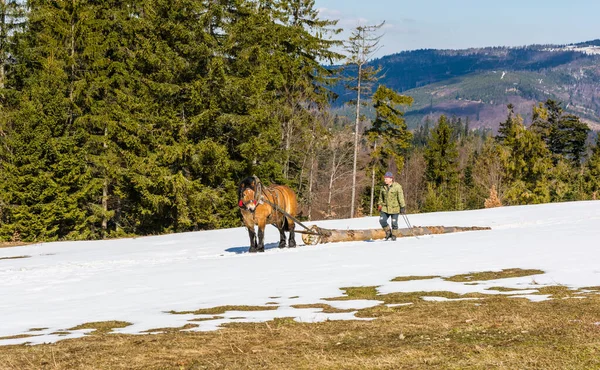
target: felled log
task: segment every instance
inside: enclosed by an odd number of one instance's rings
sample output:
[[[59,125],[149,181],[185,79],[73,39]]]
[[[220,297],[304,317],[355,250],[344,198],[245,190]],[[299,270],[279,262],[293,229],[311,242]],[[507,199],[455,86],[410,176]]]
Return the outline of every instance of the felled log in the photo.
[[[313,225],[308,231],[308,233],[303,233],[302,238],[306,245],[314,245],[322,243],[375,240],[381,239],[385,239],[385,231],[380,228],[375,229],[353,230],[344,230],[326,229]],[[397,238],[450,233],[468,231],[490,230],[490,227],[466,227],[452,226],[448,227],[444,226],[416,226],[411,228],[405,228],[394,230],[393,233]]]

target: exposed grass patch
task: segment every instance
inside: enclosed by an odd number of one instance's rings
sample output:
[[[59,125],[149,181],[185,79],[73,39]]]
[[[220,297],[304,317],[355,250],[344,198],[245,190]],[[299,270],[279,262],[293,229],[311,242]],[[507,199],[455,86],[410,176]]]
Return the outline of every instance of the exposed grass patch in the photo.
[[[174,327],[158,328],[150,329],[143,332],[145,333],[174,333],[179,332],[182,330],[190,329],[198,327],[200,325],[194,324],[186,324],[180,327]]]
[[[196,318],[188,320],[188,321],[193,322],[209,321],[214,320],[222,319],[225,317],[221,316],[211,316],[213,317],[200,318]]]
[[[481,281],[501,279],[519,277],[536,275],[545,273],[544,271],[535,269],[521,269],[516,268],[512,269],[505,269],[500,271],[496,271],[474,272],[473,273],[457,275],[445,278],[443,279],[447,281],[458,282],[462,282]]]
[[[203,309],[199,309],[194,311],[170,311],[167,313],[176,314],[207,314],[216,315],[223,314],[228,311],[261,311],[274,310],[278,309],[278,306],[254,306],[238,305],[240,306],[232,305],[228,305],[224,306],[221,306]]]
[[[579,289],[581,290],[598,291],[600,292],[600,286],[592,286],[590,287],[586,287]]]
[[[87,335],[97,335],[104,334],[108,333],[114,329],[119,328],[123,328],[132,325],[132,324],[128,322],[118,321],[105,321],[101,322],[91,322],[82,324],[72,328],[68,329],[69,331],[87,329],[96,329]]]
[[[0,242],[0,248],[6,248],[22,246],[25,245],[32,244],[34,243],[18,242]]]
[[[564,299],[535,302],[491,294],[476,306],[473,301],[427,302],[401,307],[382,307],[378,318],[370,321],[330,321],[319,323],[302,323],[289,318],[275,319],[269,322],[228,324],[218,332],[173,332],[149,335],[131,335],[115,334],[66,340],[48,345],[0,347],[0,364],[16,369],[187,369],[191,370],[212,369],[442,369],[600,369],[600,326],[596,325],[600,316],[600,295],[590,295],[586,300]],[[439,295],[432,292],[424,292],[426,296]]]
[[[572,290],[565,286],[548,286],[544,287],[536,288],[539,292],[533,294],[546,295],[550,295],[550,298],[559,298],[570,297],[580,291],[576,290]]]
[[[49,328],[32,328],[28,330],[31,332],[33,332],[46,330]]]
[[[516,292],[521,291],[530,290],[532,289],[526,288],[517,288],[499,287],[490,287],[486,289],[486,290],[502,292]]]
[[[323,310],[320,312],[327,313],[344,313],[356,311],[356,309],[339,309],[326,304],[318,303],[316,304],[306,304],[292,305],[291,307],[299,309],[310,308],[319,308]]]
[[[400,277],[396,277],[391,280],[393,282],[411,281],[416,280],[427,280],[436,278],[440,278],[440,276],[398,276]]]
[[[362,287],[344,287],[339,289],[345,292],[345,295],[343,296],[331,298],[323,298],[329,301],[346,300],[350,300],[365,299],[376,300],[378,296],[377,286],[366,286]]]
[[[61,336],[65,336],[71,334],[70,332],[66,331],[56,331],[58,332],[53,332],[50,334]]]
[[[40,336],[40,334],[20,334],[18,335],[8,336],[0,337],[0,340],[17,339],[28,338],[33,337]]]
[[[21,256],[5,257],[0,257],[0,260],[7,260],[18,259],[28,258],[32,257],[28,255],[23,255]]]

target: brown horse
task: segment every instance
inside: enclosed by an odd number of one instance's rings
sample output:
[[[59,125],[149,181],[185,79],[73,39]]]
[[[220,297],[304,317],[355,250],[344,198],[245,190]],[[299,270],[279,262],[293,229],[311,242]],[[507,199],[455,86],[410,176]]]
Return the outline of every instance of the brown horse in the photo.
[[[253,176],[245,179],[240,183],[239,190],[239,200],[238,204],[240,208],[244,224],[248,230],[250,241],[250,245],[249,252],[264,252],[264,230],[267,223],[271,224],[279,230],[280,234],[279,248],[286,248],[286,240],[284,231],[289,231],[289,247],[295,247],[294,231],[295,225],[294,220],[284,214],[282,210],[295,218],[297,210],[297,201],[295,193],[289,187],[282,185],[274,185],[267,187],[263,187],[260,181],[257,177]],[[256,239],[255,226],[258,225],[258,244]]]

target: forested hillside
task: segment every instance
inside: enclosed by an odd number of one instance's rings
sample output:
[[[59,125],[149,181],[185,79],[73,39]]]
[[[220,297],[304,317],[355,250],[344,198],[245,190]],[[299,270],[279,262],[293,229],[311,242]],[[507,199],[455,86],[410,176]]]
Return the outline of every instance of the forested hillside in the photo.
[[[323,67],[341,63],[334,22],[319,19],[313,0],[243,0],[193,1],[136,0],[128,1],[72,1],[3,1],[0,43],[0,241],[17,242],[110,238],[240,226],[237,186],[244,177],[256,175],[265,183],[289,184],[298,195],[302,219],[355,217],[374,212],[382,174],[392,170],[404,188],[409,212],[421,212],[597,198],[600,178],[600,144],[583,120],[596,115],[599,69],[595,59],[577,51],[545,51],[541,49],[483,49],[475,51],[421,51],[399,54],[373,61],[382,65],[385,78],[361,99],[372,119],[332,114],[330,104],[335,91],[343,98],[357,93],[333,87],[336,70]],[[407,60],[418,57],[406,67],[391,68],[393,60]],[[539,86],[565,86],[569,89],[540,93]],[[496,116],[488,116],[483,106],[498,106]],[[528,104],[513,102],[511,90]],[[520,70],[504,73],[500,68],[518,66]],[[454,101],[444,112],[431,110]],[[467,104],[463,112],[454,105]],[[419,122],[408,130],[411,119]]]
[[[505,106],[510,103],[514,105],[516,112],[531,119],[531,109],[536,102],[552,99],[562,102],[567,111],[578,115],[596,129],[600,128],[600,39],[570,46],[550,45],[535,45],[524,47],[495,47],[460,50],[414,50],[386,56],[370,62],[382,68],[381,83],[416,98],[414,105],[408,109],[406,117],[409,127],[417,127],[423,123],[427,116],[435,120],[442,114],[470,119],[474,127],[489,128],[495,130],[505,113]],[[335,88],[342,98],[334,104],[338,108],[350,98],[341,85]],[[347,68],[345,74],[354,74],[352,68]]]

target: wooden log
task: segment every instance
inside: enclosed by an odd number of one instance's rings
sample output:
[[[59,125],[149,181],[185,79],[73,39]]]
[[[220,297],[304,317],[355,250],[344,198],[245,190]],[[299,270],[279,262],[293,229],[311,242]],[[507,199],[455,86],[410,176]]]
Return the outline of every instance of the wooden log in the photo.
[[[345,230],[325,229],[314,225],[309,229],[309,233],[303,233],[302,238],[306,245],[314,245],[324,243],[354,241],[360,241],[385,239],[385,232],[382,228],[374,229],[352,230]],[[435,226],[417,226],[410,228],[405,228],[394,230],[393,233],[397,238],[427,235],[459,232],[468,231],[491,230],[491,227],[483,227]]]

